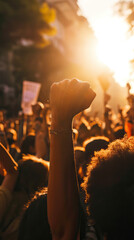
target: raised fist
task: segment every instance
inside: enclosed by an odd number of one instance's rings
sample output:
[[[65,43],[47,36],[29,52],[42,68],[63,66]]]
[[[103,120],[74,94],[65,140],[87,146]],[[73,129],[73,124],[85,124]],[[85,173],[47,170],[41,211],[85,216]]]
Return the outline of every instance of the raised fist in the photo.
[[[53,118],[61,122],[64,121],[66,122],[71,121],[74,116],[85,109],[89,107],[96,95],[94,91],[90,88],[90,86],[88,82],[84,82],[76,79],[71,79],[73,80],[64,80],[58,83],[54,83],[51,87],[50,94],[50,105],[52,112],[52,120]]]

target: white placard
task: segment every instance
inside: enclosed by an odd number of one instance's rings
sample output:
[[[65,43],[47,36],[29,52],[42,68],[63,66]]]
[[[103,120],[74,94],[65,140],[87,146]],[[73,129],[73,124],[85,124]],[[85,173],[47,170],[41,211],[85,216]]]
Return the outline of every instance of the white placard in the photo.
[[[32,113],[32,110],[31,105],[35,104],[37,101],[39,93],[41,86],[41,84],[39,83],[28,81],[23,81],[23,85],[22,98],[21,106],[23,110],[23,113],[29,115],[33,114]]]

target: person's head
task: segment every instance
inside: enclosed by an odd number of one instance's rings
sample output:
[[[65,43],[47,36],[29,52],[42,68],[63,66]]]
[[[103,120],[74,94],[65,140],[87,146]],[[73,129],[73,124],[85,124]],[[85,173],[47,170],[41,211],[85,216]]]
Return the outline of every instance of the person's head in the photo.
[[[33,199],[25,212],[22,220],[20,224],[19,235],[19,240],[24,240],[26,239],[31,240],[35,239],[42,240],[46,239],[49,240],[53,239],[50,231],[50,227],[48,222],[47,213],[47,196],[46,194],[42,194],[40,195],[39,195]]]
[[[32,109],[33,115],[37,117],[38,115],[39,117],[41,113],[44,108],[44,107],[43,103],[39,102],[36,103],[32,105]]]
[[[122,139],[124,137],[125,133],[125,131],[123,127],[122,126],[118,126],[114,129],[114,133],[115,139]]]
[[[17,141],[17,133],[15,129],[11,128],[9,128],[6,133],[7,140],[9,145],[11,145]]]
[[[20,191],[26,193],[28,197],[32,196],[37,191],[42,188],[47,187],[48,181],[49,166],[49,162],[46,161],[38,158],[34,156],[29,155],[27,156],[23,156],[23,159],[18,162],[18,166],[19,174],[16,186],[16,191]]]
[[[96,136],[101,136],[102,134],[102,129],[99,123],[98,123],[94,121],[90,124],[90,135],[91,137]]]
[[[101,149],[105,149],[107,148],[109,143],[109,139],[107,137],[103,136],[100,136],[96,137],[92,137],[84,141],[83,146],[85,150],[85,156],[88,162],[88,164],[96,151],[100,151]]]
[[[75,163],[78,176],[78,181],[80,185],[82,181],[86,171],[85,172],[86,167],[85,156],[85,150],[84,148],[80,146],[76,146],[75,148],[74,146]]]
[[[107,233],[108,239],[134,239],[133,227],[134,217],[134,137],[127,139],[117,140],[109,145],[108,149],[97,152],[96,153],[88,167],[87,176],[85,179],[83,186],[86,192],[87,196],[87,200],[90,214],[93,219],[103,232],[103,233]],[[133,238],[129,237],[133,234]]]
[[[4,124],[0,122],[0,132],[4,132],[5,131],[4,126]]]
[[[28,154],[35,155],[35,134],[32,134],[32,133],[28,135],[22,140],[21,147],[20,146],[21,149],[21,153],[24,154]]]
[[[83,123],[79,126],[78,133],[77,141],[78,145],[82,145],[83,141],[89,137],[90,136],[89,133],[90,132],[86,125]]]

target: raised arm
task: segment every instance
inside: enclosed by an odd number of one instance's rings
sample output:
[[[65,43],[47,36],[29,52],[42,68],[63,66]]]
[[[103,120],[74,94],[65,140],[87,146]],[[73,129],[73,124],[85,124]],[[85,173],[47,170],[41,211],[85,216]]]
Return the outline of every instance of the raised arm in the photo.
[[[51,134],[50,147],[50,171],[49,175],[48,196],[48,217],[52,233],[53,240],[73,240],[77,239],[79,228],[79,198],[77,182],[75,170],[74,159],[73,147],[72,136],[72,120],[75,115],[86,108],[90,106],[91,103],[95,96],[95,94],[90,88],[88,83],[74,79],[72,80],[64,80],[59,83],[54,83],[51,88],[50,95],[50,103],[52,114]]]
[[[36,156],[39,158],[48,159],[49,153],[49,138],[48,127],[46,118],[47,114],[47,112],[49,109],[50,108],[48,104],[46,104],[44,105],[43,114],[43,118],[42,129],[39,130],[36,134],[35,142]]]
[[[6,176],[5,176],[3,181],[1,185],[2,186],[6,187],[8,190],[12,192],[13,189],[15,184],[18,173],[17,169],[18,165],[17,164],[9,153],[4,146],[0,143],[0,162],[1,166],[5,171],[6,169]]]
[[[6,170],[6,176],[5,176],[3,181],[0,187],[0,223],[2,219],[4,215],[4,214],[7,209],[11,199],[11,194],[14,189],[18,175],[17,167],[17,163],[14,161],[12,157],[8,152],[4,146],[0,143],[0,165],[2,169]]]

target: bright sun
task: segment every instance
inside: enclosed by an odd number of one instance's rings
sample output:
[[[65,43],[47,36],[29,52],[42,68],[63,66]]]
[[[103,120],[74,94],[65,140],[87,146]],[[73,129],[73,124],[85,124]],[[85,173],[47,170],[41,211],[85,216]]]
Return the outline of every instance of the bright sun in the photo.
[[[109,67],[113,72],[116,80],[120,85],[125,86],[126,82],[130,80],[131,70],[129,61],[132,59],[133,53],[133,43],[132,38],[127,38],[127,34],[128,27],[127,25],[122,19],[118,18],[114,18],[105,20],[101,21],[98,27],[96,26],[95,30],[96,36],[98,40],[97,53],[98,56],[100,61],[101,61]]]
[[[97,0],[94,0],[94,2],[87,0],[77,0],[83,13],[87,18],[91,24],[97,39],[98,40],[97,53],[99,60],[109,67],[112,71],[115,79],[121,86],[125,86],[128,81],[129,81],[134,92],[134,75],[131,68],[130,61],[134,56],[134,37],[130,37],[130,34],[128,34],[128,25],[122,18],[117,16],[113,16],[112,11],[112,6],[110,9],[110,3],[113,4],[115,0],[102,0],[97,4],[99,4],[97,9],[94,3],[97,3]],[[105,9],[103,8],[105,4]]]

